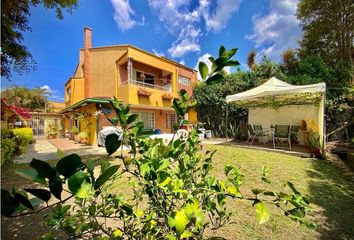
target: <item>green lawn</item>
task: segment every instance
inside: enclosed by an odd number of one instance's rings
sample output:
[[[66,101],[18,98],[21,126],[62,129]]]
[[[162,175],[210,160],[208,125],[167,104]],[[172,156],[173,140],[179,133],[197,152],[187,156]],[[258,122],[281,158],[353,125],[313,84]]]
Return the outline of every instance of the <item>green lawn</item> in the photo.
[[[275,208],[271,208],[272,216],[269,222],[263,225],[257,224],[255,210],[249,202],[235,201],[228,203],[235,213],[234,219],[235,223],[213,233],[209,232],[206,234],[223,236],[229,239],[354,239],[354,174],[328,161],[313,159],[307,159],[281,154],[239,148],[228,146],[206,146],[207,150],[218,150],[214,158],[214,165],[213,174],[222,177],[224,164],[231,164],[240,166],[245,177],[242,189],[245,196],[252,196],[250,189],[255,188],[266,188],[270,190],[281,190],[283,181],[291,180],[299,190],[310,198],[313,209],[310,217],[318,226],[317,231],[310,230],[286,218]],[[25,219],[14,219],[2,221],[2,237],[9,239],[5,232],[16,234],[20,237],[12,239],[23,239],[23,232],[28,231],[32,235],[26,235],[26,239],[36,235],[33,226],[38,226],[42,216],[32,216]],[[17,168],[27,168],[28,165],[13,165],[2,168],[2,185],[6,188],[13,185],[20,186],[26,186],[30,183],[15,175],[12,171]],[[270,176],[275,189],[271,189],[261,181],[259,171],[263,165],[272,168]],[[116,185],[119,191],[129,192],[128,179],[124,177]],[[43,228],[37,227],[38,236]],[[25,231],[21,230],[22,226]]]

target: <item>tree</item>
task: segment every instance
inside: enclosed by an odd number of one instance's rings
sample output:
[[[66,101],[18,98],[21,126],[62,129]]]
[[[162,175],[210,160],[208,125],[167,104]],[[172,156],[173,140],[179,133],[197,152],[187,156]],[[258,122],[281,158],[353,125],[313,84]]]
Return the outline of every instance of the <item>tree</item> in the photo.
[[[309,55],[318,55],[323,58],[328,65],[336,66],[333,69],[340,69],[349,68],[353,71],[353,57],[354,21],[354,5],[352,0],[302,0],[298,3],[297,16],[302,25],[304,34],[303,38],[300,42],[300,57],[303,58]],[[346,75],[344,81],[351,80],[352,74]]]
[[[50,93],[47,89],[38,87],[30,89],[31,88],[20,86],[14,85],[2,91],[1,95],[4,99],[5,97],[9,103],[14,105],[18,107],[23,107],[27,109],[29,109],[33,111],[42,110],[45,108],[45,104],[46,104],[50,95]]]
[[[254,68],[256,56],[257,55],[256,51],[252,50],[254,51],[249,52],[247,56],[247,65],[251,71]]]
[[[23,38],[23,32],[27,31],[31,31],[31,27],[28,24],[28,19],[30,15],[30,8],[35,7],[41,4],[47,9],[55,9],[57,14],[57,19],[63,19],[63,10],[65,9],[70,13],[78,4],[78,0],[19,0],[15,1],[11,0],[2,0],[1,3],[1,76],[8,78],[11,78],[11,69],[21,74],[25,73],[35,68],[35,63],[33,58],[27,47],[22,44]]]

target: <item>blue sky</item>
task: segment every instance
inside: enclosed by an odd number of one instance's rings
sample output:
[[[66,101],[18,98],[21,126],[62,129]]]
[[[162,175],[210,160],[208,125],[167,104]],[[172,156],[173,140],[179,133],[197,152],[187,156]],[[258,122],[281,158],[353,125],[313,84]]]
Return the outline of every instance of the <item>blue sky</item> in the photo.
[[[278,61],[282,50],[297,46],[297,41],[301,36],[301,30],[295,16],[297,0],[129,0],[81,0],[77,9],[71,14],[66,13],[63,20],[57,20],[55,11],[37,7],[31,9],[30,25],[33,31],[24,33],[24,43],[32,54],[37,64],[37,70],[21,76],[14,73],[11,83],[6,79],[2,79],[2,90],[12,84],[25,85],[29,87],[44,87],[50,89],[53,100],[63,101],[65,83],[73,73],[78,61],[78,50],[83,47],[83,30],[85,26],[91,27],[93,31],[92,40],[94,47],[109,45],[128,44],[134,45],[150,52],[167,57],[191,67],[195,68],[200,60],[206,61],[209,55],[217,55],[220,44],[224,45],[227,49],[237,47],[238,51],[235,58],[242,64],[241,68],[246,69],[246,54],[252,50],[256,50],[260,59],[263,54],[267,54],[271,59]],[[228,69],[231,73],[235,69]]]

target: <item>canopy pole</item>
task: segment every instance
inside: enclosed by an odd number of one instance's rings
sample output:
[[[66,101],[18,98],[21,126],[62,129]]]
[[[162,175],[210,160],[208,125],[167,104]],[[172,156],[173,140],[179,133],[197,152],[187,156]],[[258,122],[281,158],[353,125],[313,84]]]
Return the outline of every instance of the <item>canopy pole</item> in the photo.
[[[226,142],[228,142],[227,130],[228,122],[228,107],[226,104],[226,113],[225,128],[225,132]]]

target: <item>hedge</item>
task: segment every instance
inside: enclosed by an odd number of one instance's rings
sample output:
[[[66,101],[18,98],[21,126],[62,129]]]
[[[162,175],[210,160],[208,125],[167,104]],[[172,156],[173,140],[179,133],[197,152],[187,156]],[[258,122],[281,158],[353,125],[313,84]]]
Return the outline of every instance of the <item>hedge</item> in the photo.
[[[14,128],[13,131],[15,135],[16,138],[19,139],[19,140],[21,151],[25,150],[27,148],[28,144],[32,142],[33,140],[33,132],[32,128]]]

